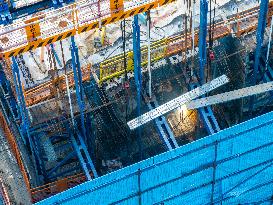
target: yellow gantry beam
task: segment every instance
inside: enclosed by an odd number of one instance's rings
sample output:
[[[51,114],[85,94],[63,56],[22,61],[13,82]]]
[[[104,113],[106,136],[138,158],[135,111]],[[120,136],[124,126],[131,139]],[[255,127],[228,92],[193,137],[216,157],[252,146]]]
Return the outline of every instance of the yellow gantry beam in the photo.
[[[131,1],[129,2],[123,2],[123,0],[116,0],[92,2],[83,0],[56,10],[50,11],[24,21],[17,21],[12,24],[0,28],[0,58],[7,58],[18,55],[23,53],[67,38],[93,29],[101,27],[115,22],[159,7],[175,1],[176,0],[144,0],[136,2]]]

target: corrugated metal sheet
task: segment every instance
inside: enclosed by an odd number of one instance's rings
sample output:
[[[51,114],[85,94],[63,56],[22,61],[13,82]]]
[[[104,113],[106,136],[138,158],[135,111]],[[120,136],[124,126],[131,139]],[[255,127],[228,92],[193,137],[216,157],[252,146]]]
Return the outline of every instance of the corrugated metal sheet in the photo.
[[[92,204],[96,205],[103,204],[125,204],[132,205],[141,204],[145,205],[154,204],[209,204],[213,203],[218,204],[241,204],[248,203],[253,204],[259,201],[269,202],[273,193],[273,157],[272,153],[273,149],[273,112],[267,114],[246,122],[220,132],[216,134],[171,151],[167,152],[144,161],[78,186],[62,193],[40,202],[39,205],[48,204]]]

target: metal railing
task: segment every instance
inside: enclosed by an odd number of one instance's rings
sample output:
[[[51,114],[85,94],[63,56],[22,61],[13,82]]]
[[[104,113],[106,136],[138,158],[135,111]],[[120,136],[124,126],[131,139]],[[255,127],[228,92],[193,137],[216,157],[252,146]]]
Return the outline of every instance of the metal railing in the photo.
[[[130,1],[124,2],[121,8],[114,9],[109,5],[114,2],[105,0],[101,1],[94,1],[82,0],[56,10],[49,11],[41,14],[34,17],[28,16],[26,20],[20,19],[11,24],[11,25],[0,27],[0,47],[1,49],[0,56],[4,58],[8,58],[52,43],[90,30],[96,28],[133,16],[140,13],[146,12],[147,10],[154,9],[174,1],[175,0],[152,0]]]
[[[82,173],[74,175],[73,175],[57,181],[50,183],[37,187],[31,189],[32,202],[35,203],[54,195],[73,187],[78,185],[86,181],[87,180],[85,175]]]

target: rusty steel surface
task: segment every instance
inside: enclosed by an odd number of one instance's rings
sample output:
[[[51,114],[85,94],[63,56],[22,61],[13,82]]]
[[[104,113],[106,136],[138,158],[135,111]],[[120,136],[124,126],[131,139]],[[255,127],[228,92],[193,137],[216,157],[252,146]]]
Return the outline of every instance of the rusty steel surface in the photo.
[[[32,202],[35,203],[49,197],[59,193],[73,187],[78,185],[86,181],[87,180],[85,175],[82,173],[74,175],[73,175],[57,181],[43,185],[43,186],[36,187],[32,189],[31,190]]]
[[[28,106],[30,106],[46,100],[48,100],[55,96],[55,94],[56,93],[52,92],[52,87],[57,85],[55,84],[59,83],[60,85],[61,91],[62,91],[66,90],[65,77],[63,74],[62,76],[60,76],[58,80],[50,81],[47,82],[39,85],[31,89],[27,90],[24,93],[27,107]],[[83,81],[85,81],[89,79],[90,77],[90,72],[91,66],[90,64],[86,66],[81,68],[82,72]],[[69,72],[68,75],[69,86],[74,86],[74,83],[73,72]]]

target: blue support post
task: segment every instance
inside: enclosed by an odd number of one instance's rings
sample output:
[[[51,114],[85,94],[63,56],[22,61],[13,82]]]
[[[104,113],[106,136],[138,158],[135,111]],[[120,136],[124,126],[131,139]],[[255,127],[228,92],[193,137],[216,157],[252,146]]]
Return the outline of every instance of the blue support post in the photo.
[[[213,113],[211,106],[205,106],[207,107],[199,108],[198,110],[200,117],[201,117],[207,131],[209,135],[215,134],[216,133],[220,131],[220,128],[218,123]],[[189,85],[190,89],[191,90],[200,86],[198,83],[194,83]]]
[[[141,59],[140,40],[140,27],[138,21],[138,15],[136,15],[135,17],[134,15],[133,30],[133,41],[134,67],[134,76],[136,85],[137,93],[137,105],[138,103],[137,110],[137,115],[140,116],[141,114],[140,106],[141,98],[142,81],[141,64]]]
[[[37,167],[38,172],[42,172],[43,168],[40,157],[39,156],[39,151],[38,149],[33,143],[30,132],[30,124],[28,112],[26,106],[25,100],[23,92],[22,85],[20,77],[19,67],[15,57],[12,57],[12,69],[15,87],[18,102],[22,123],[21,127],[19,123],[19,125],[21,129],[24,142],[29,145],[32,154],[33,154]]]
[[[12,23],[12,18],[11,14],[9,10],[9,7],[8,3],[3,0],[0,0],[0,25],[5,25],[11,23]]]
[[[141,96],[142,82],[141,63],[141,59],[140,40],[140,27],[138,21],[138,15],[136,15],[134,16],[133,27],[133,45],[134,65],[134,76],[137,92],[137,116],[140,116],[141,114]],[[140,159],[142,159],[142,151],[141,132],[141,128],[137,128],[138,138],[138,142],[140,149]]]
[[[47,178],[51,178],[54,172],[55,174],[59,169],[61,167],[67,163],[71,158],[75,157],[75,153],[76,154],[74,150],[73,152],[71,152],[66,156],[65,156],[63,160],[57,164],[54,168],[50,169],[46,174],[47,174]]]
[[[62,6],[64,2],[63,0],[52,0],[52,1],[54,8],[57,8]]]
[[[209,135],[214,134],[220,131],[220,128],[218,123],[213,113],[211,106],[206,106],[208,107],[200,108],[198,110],[200,115],[205,125],[207,131]]]
[[[264,38],[264,34],[266,25],[267,18],[268,6],[269,1],[267,0],[261,0],[260,7],[258,22],[258,26],[256,36],[257,43],[255,53],[255,57],[253,77],[253,85],[255,85],[257,80],[259,67],[260,61],[261,51]]]
[[[84,112],[85,108],[85,105],[83,97],[83,92],[82,77],[79,58],[78,51],[78,49],[75,42],[74,37],[73,35],[71,38],[71,49],[72,65],[74,77],[76,93],[78,106],[79,106],[81,123],[82,134],[83,134],[85,140],[86,142],[86,137],[85,118]]]
[[[83,170],[88,180],[92,180],[90,173],[91,170],[93,174],[96,179],[98,176],[97,172],[89,154],[87,150],[87,148],[81,135],[79,134],[81,133],[76,132],[75,134],[73,133],[70,134],[70,137],[75,151],[79,159]]]
[[[10,83],[7,79],[5,74],[2,68],[1,63],[0,66],[0,85],[3,96],[5,99],[7,105],[7,109],[9,109],[12,115],[14,121],[18,120],[20,117],[18,111],[18,103],[17,105],[16,100],[13,95]]]
[[[37,133],[35,138],[33,138],[33,147],[37,148],[35,150],[35,156],[36,156],[38,157],[34,159],[37,159],[36,164],[38,168],[38,174],[42,174],[45,180],[47,177],[47,173],[45,168],[44,157],[43,153],[41,151],[41,145],[42,147],[40,140],[41,134],[43,133]]]
[[[15,89],[16,91],[19,108],[22,124],[21,128],[24,136],[23,140],[24,140],[25,143],[28,142],[30,146],[31,147],[32,147],[32,143],[30,139],[29,128],[30,124],[26,107],[24,96],[23,92],[22,87],[20,76],[19,67],[15,58],[16,57],[12,57],[12,69],[14,81]],[[27,136],[27,140],[25,137],[25,136]]]
[[[205,78],[204,74],[204,70],[206,63],[207,54],[206,49],[206,45],[207,27],[207,18],[208,8],[208,4],[207,0],[200,0],[200,22],[199,41],[199,64],[200,68],[199,72],[200,82],[201,85],[204,84],[204,80]]]
[[[262,47],[266,25],[268,9],[268,6],[269,0],[261,0],[260,7],[258,22],[258,26],[256,35],[257,45],[256,43],[255,57],[253,74],[252,81],[252,85],[256,85],[259,71],[260,59]],[[255,97],[251,97],[250,99],[249,108],[250,113],[252,113],[254,105]]]
[[[207,31],[207,23],[208,5],[208,1],[206,0],[200,0],[200,21],[199,42],[199,63],[200,69],[199,73],[200,83],[201,85],[205,83],[204,81],[205,77],[204,71],[207,59],[207,51],[206,47],[207,43],[206,41]],[[198,109],[200,115],[205,125],[206,129],[209,134],[213,134],[221,130],[210,106],[207,107]],[[190,85],[191,89],[195,86],[198,86],[196,85]]]
[[[157,130],[161,139],[169,151],[173,149],[178,148],[179,146],[171,129],[164,116],[160,116],[154,120],[156,127]],[[148,102],[149,111],[150,110],[152,110],[159,106],[157,101],[154,99]]]
[[[91,180],[92,178],[90,174],[91,170],[95,178],[98,177],[95,167],[92,161],[86,146],[84,142],[87,142],[87,136],[85,124],[85,115],[84,113],[85,107],[83,91],[82,76],[79,57],[78,53],[78,49],[77,47],[73,36],[72,38],[71,36],[71,47],[72,65],[74,77],[76,91],[77,101],[80,111],[80,115],[81,121],[82,135],[76,130],[79,130],[76,128],[74,129],[75,133],[71,133],[70,136],[74,149],[80,161],[83,170],[88,180]],[[83,139],[82,134],[84,137],[84,139]]]
[[[62,67],[62,64],[60,58],[58,56],[56,51],[54,47],[54,44],[50,44],[51,49],[53,52],[53,54],[59,66]]]

